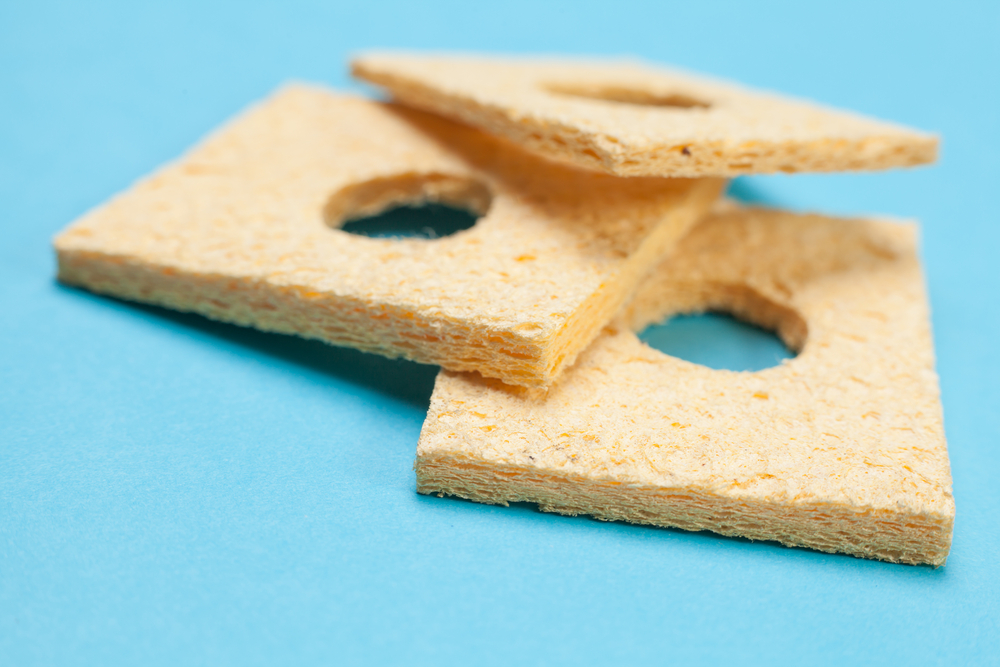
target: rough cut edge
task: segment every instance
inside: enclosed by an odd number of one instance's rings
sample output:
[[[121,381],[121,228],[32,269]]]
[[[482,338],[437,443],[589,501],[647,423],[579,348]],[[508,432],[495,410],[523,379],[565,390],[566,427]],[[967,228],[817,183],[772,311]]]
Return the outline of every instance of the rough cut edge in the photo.
[[[271,332],[297,335],[393,358],[402,358],[458,371],[474,371],[512,385],[544,390],[572,363],[628,299],[645,273],[698,219],[699,213],[708,209],[724,187],[724,180],[705,180],[697,184],[683,205],[673,208],[608,283],[588,298],[550,342],[523,336],[512,330],[477,330],[475,323],[431,316],[399,306],[372,303],[335,294],[314,292],[305,287],[272,285],[266,280],[196,273],[104,253],[77,250],[57,243],[58,279],[65,284],[124,299],[202,315],[212,319]]]
[[[542,353],[540,347],[506,332],[496,332],[488,344],[483,340],[478,347],[470,338],[471,332],[459,322],[415,318],[410,310],[291,287],[278,288],[263,281],[222,275],[203,275],[99,253],[61,250],[57,253],[59,282],[97,293],[185,312],[193,312],[218,321],[256,328],[268,332],[297,335],[392,358],[401,357],[426,363],[476,370],[486,364],[506,363],[503,370],[507,376],[525,375],[529,378]],[[499,350],[503,356],[489,354]]]
[[[950,549],[954,516],[930,514],[901,514],[874,510],[854,511],[829,504],[803,503],[793,504],[735,500],[708,489],[676,488],[625,484],[611,479],[594,479],[583,476],[542,475],[538,470],[511,465],[485,465],[473,459],[426,454],[416,458],[417,492],[424,494],[450,495],[481,503],[506,505],[511,502],[536,502],[540,510],[574,516],[587,514],[597,519],[697,531],[706,530],[728,536],[779,542],[784,545],[906,564],[944,566]]]
[[[395,100],[408,106],[454,119],[506,138],[540,156],[563,163],[625,177],[651,176],[687,178],[713,176],[730,178],[742,175],[784,173],[826,173],[848,171],[874,171],[931,164],[938,159],[939,139],[934,135],[912,132],[903,136],[883,135],[856,140],[832,139],[807,143],[758,141],[747,147],[711,142],[697,142],[674,146],[655,144],[643,150],[625,151],[614,137],[594,131],[589,132],[549,119],[538,119],[527,113],[511,120],[508,110],[456,93],[446,94],[416,80],[382,71],[355,60],[351,73],[356,77],[388,89]]]

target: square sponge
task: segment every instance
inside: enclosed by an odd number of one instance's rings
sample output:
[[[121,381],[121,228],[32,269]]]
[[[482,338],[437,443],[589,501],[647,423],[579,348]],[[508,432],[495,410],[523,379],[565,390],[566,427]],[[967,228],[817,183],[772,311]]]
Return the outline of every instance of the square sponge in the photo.
[[[286,87],[228,124],[187,154],[80,219],[55,239],[60,281],[105,294],[201,314],[218,320],[312,338],[461,371],[475,371],[514,385],[545,388],[616,313],[657,259],[712,206],[725,184],[721,179],[618,179],[538,159],[501,139],[418,111],[334,93],[319,87],[295,85]],[[471,228],[443,238],[370,238],[340,230],[342,223],[399,206],[429,202],[460,206],[482,216]]]
[[[542,399],[468,374],[440,373],[416,454],[417,491],[427,494],[449,494],[485,503],[534,502],[544,511],[719,533],[903,563],[944,565],[950,546],[955,510],[924,285],[913,225],[875,220],[847,220],[758,209],[722,210],[699,224],[643,286],[634,300]],[[647,346],[633,333],[672,314],[718,309],[775,330],[799,356],[758,373],[715,370],[674,358]]]
[[[932,135],[842,111],[717,80],[627,60],[596,61],[400,53],[370,53],[353,60],[354,76],[386,88],[396,99],[411,106],[447,116],[510,139],[539,155],[615,175],[680,177],[727,176],[755,173],[871,170],[923,164],[936,160],[938,140]]]

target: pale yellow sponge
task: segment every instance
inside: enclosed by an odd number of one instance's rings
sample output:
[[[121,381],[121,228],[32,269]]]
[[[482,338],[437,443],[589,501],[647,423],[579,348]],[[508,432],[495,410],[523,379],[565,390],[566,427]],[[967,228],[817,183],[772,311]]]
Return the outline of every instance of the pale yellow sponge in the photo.
[[[230,123],[186,155],[80,219],[55,239],[61,281],[98,292],[202,314],[223,321],[315,338],[380,354],[481,373],[514,385],[547,386],[601,330],[663,253],[713,204],[725,182],[718,180],[617,179],[538,160],[505,141],[421,112],[298,85],[285,88]],[[345,221],[406,203],[441,202],[468,208],[483,215],[472,228],[438,240],[367,238],[337,229]]]
[[[486,503],[535,502],[545,511],[720,533],[904,563],[944,565],[950,546],[955,509],[923,279],[917,256],[915,225],[871,220],[849,220],[754,209],[717,213],[696,227],[644,285],[635,299],[541,400],[472,375],[444,372],[439,375],[416,458],[417,486],[421,493],[451,494]],[[714,370],[668,356],[643,344],[632,332],[673,313],[723,309],[777,330],[791,347],[802,349],[795,359],[758,373]]]
[[[930,134],[789,98],[752,90],[728,83],[627,60],[593,61],[399,53],[371,53],[353,60],[354,75],[385,88],[400,102],[462,121],[505,137],[542,156],[617,175],[686,177],[729,176],[752,173],[870,170],[924,164],[936,160],[938,140]]]

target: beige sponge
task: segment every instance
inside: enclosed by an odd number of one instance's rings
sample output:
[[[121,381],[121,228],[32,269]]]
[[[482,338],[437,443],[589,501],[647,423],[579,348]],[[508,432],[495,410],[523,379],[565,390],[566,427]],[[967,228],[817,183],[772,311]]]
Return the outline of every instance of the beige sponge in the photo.
[[[487,503],[534,501],[545,511],[720,533],[904,563],[943,565],[950,549],[954,505],[923,278],[917,255],[915,225],[871,220],[848,220],[741,208],[716,214],[697,226],[658,269],[619,318],[540,401],[470,374],[440,373],[415,460],[419,492],[449,494]],[[795,359],[758,373],[714,370],[668,356],[645,345],[631,332],[676,313],[710,309],[725,310],[778,331],[790,347],[802,350]]]
[[[630,61],[603,62],[390,53],[372,53],[354,59],[352,72],[358,77],[386,88],[401,102],[471,124],[511,140],[540,155],[616,175],[689,177],[781,172],[819,172],[880,169],[929,163],[936,158],[937,138],[921,132],[792,99],[754,91],[730,84]]]
[[[79,220],[56,238],[60,280],[99,292],[199,313],[213,318],[461,370],[474,370],[516,385],[545,386],[595,337],[657,260],[713,204],[725,182],[718,180],[619,179],[542,161],[499,139],[424,113],[299,85],[288,87],[232,122],[186,155]],[[352,235],[337,228],[346,220],[375,213],[400,204],[430,201],[463,206],[483,215],[473,228],[439,239],[385,239]]]

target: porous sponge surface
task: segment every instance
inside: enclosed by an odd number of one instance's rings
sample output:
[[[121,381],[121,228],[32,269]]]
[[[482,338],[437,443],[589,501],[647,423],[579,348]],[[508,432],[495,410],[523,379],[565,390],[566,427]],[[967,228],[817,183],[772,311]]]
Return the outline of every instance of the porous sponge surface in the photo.
[[[630,305],[541,400],[467,374],[440,373],[418,449],[416,467],[419,492],[452,494],[483,502],[534,501],[544,510],[742,536],[898,562],[943,565],[949,551],[955,510],[924,284],[918,257],[915,225],[873,220],[846,220],[757,209],[722,211],[699,224],[654,272]],[[713,370],[671,357],[642,344],[633,331],[678,312],[693,312],[720,308],[775,329],[800,355],[776,367],[753,373]]]
[[[634,61],[594,61],[371,52],[353,60],[354,75],[388,89],[399,101],[462,121],[507,138],[542,156],[621,176],[731,176],[754,173],[868,170],[923,164],[936,160],[938,139],[930,134],[807,102]]]
[[[616,179],[539,160],[503,140],[422,112],[335,93],[319,87],[292,84],[243,114],[181,158],[83,217],[56,238],[60,280],[103,293],[194,312],[225,321],[309,337],[458,370],[474,370],[512,384],[540,387],[549,384],[615,313],[650,267],[712,204],[724,184],[719,180]],[[464,205],[484,215],[472,228],[441,239],[381,239],[352,235],[336,228],[348,218],[376,213],[394,205],[429,201]]]

